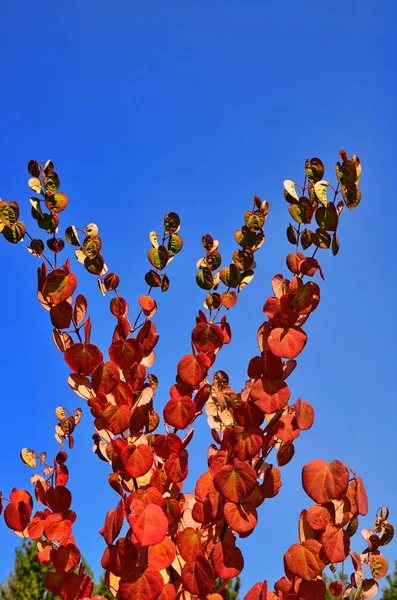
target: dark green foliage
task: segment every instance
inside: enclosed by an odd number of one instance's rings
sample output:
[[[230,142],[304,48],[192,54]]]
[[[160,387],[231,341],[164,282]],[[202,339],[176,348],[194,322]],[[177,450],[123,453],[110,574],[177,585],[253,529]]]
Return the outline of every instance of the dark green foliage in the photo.
[[[240,581],[240,577],[238,575],[235,579],[231,580],[229,580],[225,587],[226,596],[226,600],[239,600]]]
[[[55,596],[46,589],[44,584],[44,580],[46,573],[54,569],[41,564],[36,558],[37,550],[35,543],[25,539],[20,547],[16,549],[14,567],[13,571],[9,575],[6,582],[0,584],[0,600],[58,600],[60,596]],[[109,593],[104,582],[103,575],[94,589],[94,594],[101,595],[110,600],[114,597]],[[93,573],[89,566],[85,563],[85,571],[93,579]]]
[[[381,600],[397,600],[397,560],[394,563],[394,571],[390,573],[390,574],[386,576],[387,581],[387,585],[382,589],[382,593]]]
[[[55,600],[56,596],[47,591],[44,584],[44,579],[46,572],[53,570],[43,565],[36,559],[37,551],[36,544],[24,539],[20,548],[16,548],[14,569],[5,583],[0,585],[0,600]]]

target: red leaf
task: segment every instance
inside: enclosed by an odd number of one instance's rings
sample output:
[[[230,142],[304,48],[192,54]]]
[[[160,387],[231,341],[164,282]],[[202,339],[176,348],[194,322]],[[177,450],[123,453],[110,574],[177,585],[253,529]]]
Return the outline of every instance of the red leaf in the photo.
[[[334,524],[334,507],[330,502],[329,506],[325,505],[323,506],[313,505],[308,509],[306,517],[308,523],[311,528],[318,531],[325,530],[328,524]]]
[[[309,402],[298,399],[295,403],[295,419],[298,426],[300,430],[306,430],[310,428],[313,424],[314,420],[314,412],[313,408]]]
[[[142,443],[137,445],[129,445],[122,451],[121,458],[125,471],[133,477],[136,478],[145,475],[150,469],[153,463],[153,453],[148,445]]]
[[[129,406],[123,405],[120,408],[116,405],[109,405],[104,411],[102,416],[104,427],[116,435],[123,433],[129,427],[129,423],[131,415],[131,410]]]
[[[256,472],[248,463],[235,461],[233,465],[226,465],[217,472],[214,478],[214,487],[228,500],[234,502],[238,502],[243,500],[249,496],[257,484]]]
[[[50,541],[57,541],[63,544],[67,541],[71,534],[72,530],[72,522],[68,519],[64,519],[61,514],[49,514],[45,520],[44,527],[44,533]]]
[[[350,547],[350,538],[345,530],[335,527],[331,524],[329,524],[321,538],[321,542],[329,562],[335,563],[344,561],[348,556]]]
[[[96,394],[102,393],[107,394],[111,393],[116,387],[120,380],[120,373],[118,368],[116,364],[111,361],[107,361],[107,362],[99,364],[94,371],[92,375],[92,385],[94,390]]]
[[[186,396],[179,398],[171,398],[164,407],[164,412],[163,412],[165,421],[171,426],[177,429],[185,429],[191,422],[196,412],[196,406],[192,399],[188,396]]]
[[[65,545],[67,546],[57,548],[53,547],[50,553],[50,558],[56,568],[57,572],[68,572],[74,570],[78,566],[81,557],[81,553],[74,543],[69,543]]]
[[[201,596],[205,596],[211,592],[216,578],[215,574],[211,565],[207,558],[203,555],[199,555],[194,562],[187,562],[182,569],[181,577],[182,583],[189,592]]]
[[[244,560],[240,549],[234,546],[230,546],[222,542],[218,542],[214,547],[212,557],[214,568],[217,576],[226,579],[230,579],[239,575],[243,568],[244,564]]]
[[[309,581],[303,580],[299,585],[298,591],[299,595],[299,600],[323,600],[326,595],[326,586],[324,582],[320,579],[319,579]]]
[[[78,342],[69,347],[64,353],[65,361],[73,371],[81,375],[91,375],[95,369],[103,360],[103,355],[97,346],[90,344],[83,344],[82,342]]]
[[[299,544],[295,544],[291,546],[285,555],[285,562],[287,567],[291,572],[293,574],[308,580],[316,578],[322,571],[328,562],[323,550],[322,545],[316,540],[311,539]]]
[[[169,537],[165,537],[160,543],[153,545],[149,546],[148,551],[148,565],[160,571],[170,566],[175,559],[176,553],[175,545]]]
[[[118,504],[116,509],[112,509],[108,511],[106,516],[105,523],[103,527],[99,532],[104,538],[107,544],[110,545],[112,544],[119,534],[124,520],[124,504],[122,499]]]
[[[174,453],[171,454],[166,462],[165,466],[165,470],[168,477],[172,482],[177,483],[181,482],[187,477],[188,471],[188,454],[186,450],[182,449],[178,454]]]
[[[57,485],[54,489],[54,487],[50,487],[46,493],[45,500],[46,505],[55,513],[64,512],[68,510],[71,504],[72,500],[72,494],[66,487]]]
[[[301,328],[295,327],[285,328],[277,327],[272,329],[267,340],[270,349],[274,355],[284,358],[292,359],[296,357],[300,354],[307,342],[307,336]]]
[[[355,475],[356,487],[356,503],[359,514],[363,516],[367,515],[368,509],[368,501],[366,491],[362,480],[359,476]]]
[[[168,527],[168,521],[162,509],[156,504],[151,503],[145,506],[137,517],[131,513],[129,517],[129,523],[134,534],[142,546],[148,546],[157,544],[163,541],[167,533]]]
[[[139,305],[140,305],[145,316],[150,317],[155,313],[157,309],[157,305],[155,300],[149,295],[143,295],[138,298]]]
[[[347,490],[349,475],[347,468],[342,462],[336,460],[328,465],[325,461],[320,459],[311,461],[303,467],[302,474],[302,484],[305,491],[309,496],[313,500],[318,504],[322,504],[334,499],[338,499],[345,495]]]
[[[239,502],[241,503],[226,502],[224,509],[224,515],[229,526],[235,531],[239,533],[246,533],[253,530],[257,523],[257,512],[255,507],[249,502]]]
[[[222,346],[224,337],[223,333],[219,326],[213,324],[209,324],[201,322],[196,325],[192,332],[192,341],[194,345],[199,352],[213,352]]]
[[[250,589],[244,597],[244,600],[267,600],[268,594],[268,590],[267,581],[259,582],[254,585]]]
[[[17,502],[11,502],[7,504],[4,510],[4,518],[7,526],[11,529],[15,531],[22,532],[27,526],[29,522],[32,511],[31,507],[28,503],[23,501]]]
[[[236,304],[238,300],[238,296],[236,292],[234,291],[225,291],[227,292],[222,292],[220,295],[222,305],[227,309],[229,309]]]
[[[178,549],[181,556],[186,562],[193,561],[195,560],[197,556],[204,553],[204,550],[202,542],[202,535],[197,532],[196,530],[191,527],[188,527],[183,530],[177,534]]]
[[[109,349],[109,354],[110,358],[118,367],[124,371],[126,371],[134,365],[138,364],[142,361],[143,355],[143,348],[141,343],[135,339],[130,339],[126,340],[120,340],[113,342]]]
[[[208,357],[204,353],[200,353],[197,355],[189,354],[184,356],[180,361],[177,368],[178,375],[184,384],[195,386],[202,382],[206,376],[211,363]]]
[[[66,273],[61,269],[56,269],[47,275],[42,292],[44,297],[53,304],[59,304],[70,297],[74,292],[77,286],[77,276],[73,273]]]
[[[266,379],[258,379],[250,389],[250,397],[263,412],[269,414],[282,409],[287,404],[290,397],[290,389],[284,381],[278,380],[270,381]]]
[[[148,567],[145,571],[141,571],[138,567],[129,568],[128,576],[121,580],[118,593],[118,600],[156,600],[165,584],[162,577],[158,570]]]
[[[51,322],[54,327],[58,329],[65,329],[69,327],[72,319],[73,311],[71,304],[66,300],[56,305],[51,307],[50,312],[50,316]]]

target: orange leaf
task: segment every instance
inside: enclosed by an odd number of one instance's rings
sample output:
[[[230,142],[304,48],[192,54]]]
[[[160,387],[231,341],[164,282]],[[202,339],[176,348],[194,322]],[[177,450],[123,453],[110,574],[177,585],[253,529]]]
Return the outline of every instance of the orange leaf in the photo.
[[[128,371],[132,366],[140,363],[143,357],[143,350],[142,345],[137,339],[129,339],[127,340],[117,340],[109,347],[109,354],[110,358],[118,367],[124,371]]]
[[[145,475],[150,469],[153,463],[153,453],[148,445],[142,443],[137,445],[129,445],[122,451],[121,458],[125,471],[135,478]]]
[[[47,275],[42,292],[44,297],[53,304],[59,304],[70,297],[74,292],[77,286],[77,276],[73,273],[66,273],[61,269],[56,269]]]
[[[202,555],[198,555],[194,562],[187,562],[182,569],[181,577],[182,583],[189,592],[201,596],[205,596],[211,592],[216,578],[215,574],[211,565],[207,558]]]
[[[192,341],[194,345],[199,352],[212,352],[221,347],[224,339],[223,333],[219,326],[202,322],[196,325],[192,332]]]
[[[257,480],[255,471],[248,463],[235,461],[233,465],[226,465],[218,470],[214,478],[214,487],[228,500],[234,502],[238,502],[243,500],[249,496],[257,484]]]
[[[141,571],[138,567],[129,568],[128,576],[121,580],[117,596],[119,600],[156,600],[165,584],[162,577],[158,570],[148,567],[145,571]]]
[[[285,555],[284,559],[287,567],[293,574],[304,579],[308,580],[316,578],[322,571],[328,562],[323,550],[322,545],[316,540],[311,539],[299,544],[295,544],[291,546]]]
[[[164,419],[168,424],[177,429],[185,429],[191,422],[196,412],[196,406],[192,399],[188,396],[186,396],[179,398],[171,398],[164,407]]]
[[[188,527],[178,533],[177,538],[178,542],[178,549],[181,556],[186,562],[193,561],[195,560],[197,556],[204,553],[204,549],[202,543],[202,537],[196,530],[191,527]]]
[[[234,546],[230,546],[222,542],[218,542],[214,547],[212,557],[214,568],[217,576],[221,578],[230,579],[239,575],[244,566],[244,560],[240,549]]]
[[[284,381],[278,380],[270,381],[266,379],[258,379],[253,385],[250,390],[250,397],[263,412],[269,414],[278,411],[285,407],[290,397],[290,389]]]
[[[350,538],[345,530],[338,528],[331,524],[328,524],[321,538],[321,542],[328,560],[333,563],[342,562],[346,559],[349,553],[350,545]]]
[[[157,544],[149,546],[148,551],[148,565],[156,569],[161,570],[166,568],[170,566],[175,559],[176,553],[175,545],[169,537],[165,537],[162,541]]]
[[[277,327],[272,329],[267,340],[269,347],[273,354],[282,358],[287,358],[292,359],[300,354],[307,342],[307,336],[301,328],[295,327],[285,328]]]
[[[257,523],[257,512],[255,507],[249,502],[239,502],[241,503],[226,502],[224,509],[224,515],[229,526],[235,531],[239,533],[246,533],[254,529]]]
[[[167,533],[168,527],[168,521],[161,507],[156,504],[151,503],[151,504],[146,505],[137,517],[132,512],[129,517],[129,523],[134,534],[142,546],[148,546],[158,544],[163,541]]]
[[[194,386],[197,385],[203,381],[207,375],[208,369],[211,363],[208,357],[202,353],[197,354],[199,355],[188,354],[183,357],[178,364],[177,371],[179,376],[183,383]]]
[[[342,462],[336,460],[328,465],[324,460],[319,459],[311,461],[303,467],[302,474],[302,484],[305,491],[315,503],[322,504],[334,499],[338,499],[345,495],[347,490],[349,475],[347,468]]]
[[[95,369],[103,360],[103,354],[96,345],[90,344],[83,344],[81,341],[70,346],[64,353],[65,360],[69,367],[75,372],[81,375],[91,375]]]

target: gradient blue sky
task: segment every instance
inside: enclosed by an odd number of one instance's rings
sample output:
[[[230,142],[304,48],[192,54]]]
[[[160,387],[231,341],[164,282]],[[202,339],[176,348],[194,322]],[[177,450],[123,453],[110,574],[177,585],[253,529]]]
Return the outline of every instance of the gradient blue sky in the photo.
[[[156,320],[161,336],[155,370],[161,383],[156,401],[160,413],[174,378],[176,362],[189,350],[189,333],[204,296],[194,282],[195,262],[201,255],[200,236],[208,232],[221,241],[220,249],[226,259],[235,247],[233,233],[255,193],[271,202],[266,244],[259,253],[256,279],[242,294],[238,305],[230,314],[234,342],[221,352],[217,365],[229,371],[233,387],[243,385],[248,359],[257,352],[256,335],[273,273],[286,272],[285,255],[291,250],[284,234],[289,217],[282,187],[283,179],[302,180],[304,158],[320,155],[327,167],[325,177],[334,180],[333,167],[340,147],[361,157],[363,202],[354,213],[343,212],[340,230],[341,249],[337,258],[320,251],[326,276],[320,305],[308,323],[309,342],[290,381],[293,395],[312,401],[316,411],[316,425],[297,440],[295,458],[283,471],[284,484],[279,496],[261,506],[259,526],[251,537],[240,542],[247,561],[242,576],[243,592],[260,579],[276,580],[283,574],[282,553],[297,539],[298,512],[310,503],[300,486],[301,467],[311,458],[342,459],[366,480],[372,518],[363,519],[363,526],[371,526],[373,513],[382,504],[390,506],[392,522],[397,523],[396,478],[396,286],[395,279],[396,220],[395,199],[396,155],[395,1],[297,2],[235,1],[109,2],[87,0],[62,2],[6,0],[0,4],[1,93],[0,98],[0,196],[18,202],[27,221],[30,213],[26,165],[29,159],[52,159],[61,178],[61,190],[69,194],[70,206],[62,215],[61,230],[71,224],[82,226],[93,221],[99,225],[107,264],[121,276],[121,291],[132,303],[146,288],[142,278],[147,268],[148,231],[161,228],[163,214],[173,209],[181,215],[185,247],[169,269],[171,290],[162,296]],[[72,409],[82,403],[67,387],[68,368],[52,343],[48,316],[35,299],[37,259],[0,239],[1,296],[0,362],[2,369],[2,451],[0,455],[0,488],[6,496],[13,486],[29,488],[30,471],[19,460],[19,449],[24,445],[55,454],[53,407],[61,404]],[[74,532],[86,557],[98,575],[104,543],[98,532],[108,508],[116,505],[117,497],[107,484],[108,468],[91,453],[91,416],[86,409],[69,462],[74,503],[78,516]],[[76,266],[93,318],[93,341],[107,348],[113,324],[93,279]],[[203,418],[191,446],[191,469],[186,488],[192,490],[196,477],[206,468],[203,450],[210,438]],[[11,569],[18,539],[2,524],[0,579]],[[389,560],[397,557],[395,542],[385,550]],[[355,550],[365,547],[357,534]]]

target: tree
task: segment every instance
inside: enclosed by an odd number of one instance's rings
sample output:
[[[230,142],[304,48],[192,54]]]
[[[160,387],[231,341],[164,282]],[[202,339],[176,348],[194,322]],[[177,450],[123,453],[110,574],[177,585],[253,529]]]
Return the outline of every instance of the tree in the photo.
[[[14,570],[9,576],[6,582],[0,586],[0,600],[55,600],[56,596],[47,590],[44,583],[45,576],[47,572],[51,571],[51,568],[39,562],[36,558],[37,552],[37,548],[35,543],[28,540],[23,540],[21,547],[16,549],[15,556]]]
[[[394,561],[394,571],[386,576],[387,584],[382,590],[381,600],[397,600],[397,561]]]
[[[0,585],[0,600],[56,600],[56,596],[46,589],[44,582],[46,574],[51,571],[51,568],[37,560],[37,545],[30,540],[24,539],[20,547],[15,550],[15,558],[14,569],[7,579],[5,583]],[[107,589],[102,576],[94,589],[94,593],[98,595],[102,595],[107,598],[112,598]],[[84,560],[86,573],[93,579],[93,572]]]
[[[285,179],[285,197],[293,224],[287,227],[287,240],[293,247],[286,260],[291,280],[278,273],[272,280],[273,295],[266,300],[263,311],[267,318],[258,329],[259,352],[248,362],[248,379],[240,392],[231,387],[227,373],[214,367],[219,351],[233,339],[226,313],[238,303],[239,294],[254,279],[256,253],[265,243],[264,228],[270,205],[256,196],[234,236],[238,246],[224,268],[218,242],[208,232],[202,239],[204,256],[197,263],[196,283],[205,293],[204,310],[199,310],[191,336],[191,352],[182,356],[177,365],[175,381],[163,410],[165,433],[156,433],[161,420],[154,403],[158,381],[151,369],[159,336],[153,318],[157,309],[156,291],[167,292],[170,282],[165,269],[183,248],[178,214],[166,213],[162,233],[150,232],[149,270],[144,277],[148,292],[138,297],[139,309],[131,318],[129,304],[119,293],[120,277],[107,269],[97,224],[91,223],[82,229],[70,225],[65,232],[66,242],[76,247],[75,256],[88,272],[96,276],[101,294],[111,294],[110,313],[117,319],[107,356],[91,340],[91,324],[86,297],[78,292],[78,281],[69,259],[60,266],[57,256],[64,250],[65,240],[58,237],[60,214],[68,205],[68,195],[59,191],[60,180],[51,161],[40,163],[32,159],[28,166],[30,187],[38,196],[31,199],[32,217],[49,236],[47,243],[28,234],[16,202],[0,201],[1,232],[6,241],[16,244],[28,236],[30,253],[44,261],[38,269],[38,297],[53,325],[53,340],[71,371],[68,382],[73,391],[86,402],[94,418],[94,452],[113,469],[108,480],[117,497],[100,531],[106,544],[102,559],[107,589],[119,600],[178,600],[196,598],[214,600],[239,591],[228,587],[228,582],[239,575],[245,563],[235,538],[250,535],[258,523],[258,510],[265,499],[275,498],[281,487],[281,469],[293,459],[297,437],[314,424],[314,409],[308,401],[290,403],[291,391],[286,381],[294,370],[308,339],[303,327],[320,302],[320,286],[312,278],[325,276],[316,253],[329,248],[334,256],[339,252],[338,224],[344,207],[352,211],[360,202],[360,160],[342,150],[336,166],[337,185],[324,180],[324,165],[319,158],[306,159],[303,185]],[[327,587],[336,598],[353,591],[357,597],[372,598],[379,589],[377,581],[387,573],[387,562],[379,550],[394,537],[386,506],[377,511],[373,529],[364,531],[366,547],[360,554],[350,549],[350,540],[358,528],[358,518],[368,513],[367,493],[360,477],[339,460],[327,461],[316,459],[303,466],[302,486],[314,504],[300,512],[298,541],[284,553],[285,576],[277,580],[271,593],[266,581],[253,585],[245,600],[284,597],[291,599],[324,599],[327,589],[322,576],[327,565],[343,564],[349,555],[354,570],[347,586],[337,579]],[[4,519],[8,527],[38,542],[38,561],[55,567],[44,576],[47,589],[67,600],[91,597],[94,587],[72,534],[75,518],[68,483],[67,453],[61,448],[51,463],[46,454],[24,447],[20,454],[25,465],[43,470],[32,477],[36,499],[44,508],[33,513],[33,498],[27,490],[14,488],[5,500]],[[194,423],[205,411],[213,440],[208,453],[208,469],[199,476],[193,494],[182,490],[189,463],[188,447],[194,432]],[[57,440],[73,449],[75,432],[84,411],[55,408]],[[124,524],[127,532],[119,537]]]

